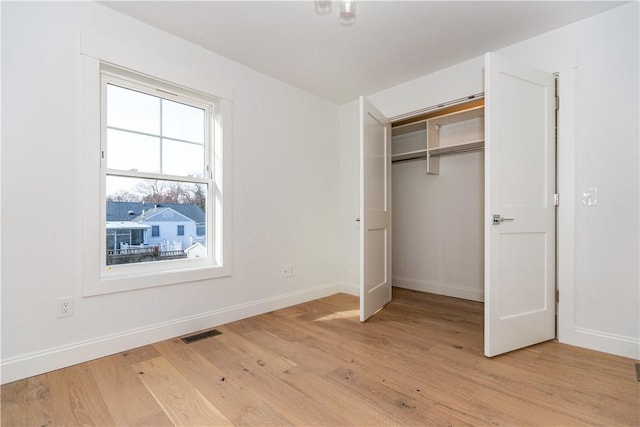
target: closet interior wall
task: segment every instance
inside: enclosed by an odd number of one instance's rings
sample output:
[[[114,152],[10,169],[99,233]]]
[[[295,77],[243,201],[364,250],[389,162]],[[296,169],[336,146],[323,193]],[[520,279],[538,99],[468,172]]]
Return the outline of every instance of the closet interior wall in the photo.
[[[484,153],[482,149],[484,138],[483,99],[472,103],[456,107],[457,111],[443,110],[393,124],[392,133],[393,164],[392,168],[393,286],[478,301],[484,300],[484,235],[483,226],[484,204]],[[427,152],[435,154],[428,159]]]

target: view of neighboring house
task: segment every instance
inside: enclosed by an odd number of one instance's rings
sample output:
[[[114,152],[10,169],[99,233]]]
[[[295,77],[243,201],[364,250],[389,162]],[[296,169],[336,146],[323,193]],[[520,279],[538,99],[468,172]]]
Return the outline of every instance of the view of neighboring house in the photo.
[[[206,256],[206,221],[205,214],[199,206],[192,204],[159,203],[155,204],[135,202],[106,201],[106,236],[107,264],[111,264],[150,261],[159,259],[180,258],[186,257],[191,253],[198,253],[198,257],[203,256],[202,247]],[[185,251],[197,244],[199,249],[195,251]]]

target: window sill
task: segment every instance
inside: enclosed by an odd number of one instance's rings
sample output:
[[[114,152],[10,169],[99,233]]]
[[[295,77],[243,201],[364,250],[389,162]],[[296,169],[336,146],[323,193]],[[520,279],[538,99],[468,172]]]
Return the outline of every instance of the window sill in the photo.
[[[85,283],[83,287],[83,297],[92,296],[162,286],[179,284],[199,281],[231,276],[231,268],[227,266],[198,266],[200,267],[186,268],[182,267],[174,269],[168,269],[151,273],[125,274],[119,273],[102,275],[94,280],[92,284]]]

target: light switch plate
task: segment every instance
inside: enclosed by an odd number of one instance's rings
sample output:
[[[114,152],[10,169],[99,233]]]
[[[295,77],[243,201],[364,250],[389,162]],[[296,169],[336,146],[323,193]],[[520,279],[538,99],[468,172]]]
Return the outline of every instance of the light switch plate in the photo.
[[[598,204],[598,192],[597,188],[593,187],[595,188],[587,188],[583,189],[582,200],[582,204],[585,206],[597,206]]]

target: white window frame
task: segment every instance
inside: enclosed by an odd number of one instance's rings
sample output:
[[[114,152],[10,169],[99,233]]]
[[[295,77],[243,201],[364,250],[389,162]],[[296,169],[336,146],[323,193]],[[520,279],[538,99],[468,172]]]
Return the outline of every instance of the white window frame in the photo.
[[[211,279],[231,275],[231,154],[231,101],[205,93],[196,86],[170,82],[108,63],[83,54],[83,163],[83,220],[82,257],[83,295],[87,296]],[[163,91],[179,95],[209,106],[211,110],[210,149],[208,156],[210,180],[207,197],[207,228],[208,254],[206,258],[174,260],[106,266],[106,202],[106,162],[104,158],[105,142],[103,92],[107,81],[117,81],[126,82],[125,87],[137,90],[143,88]],[[152,95],[172,100],[170,96],[164,96],[160,92]]]

